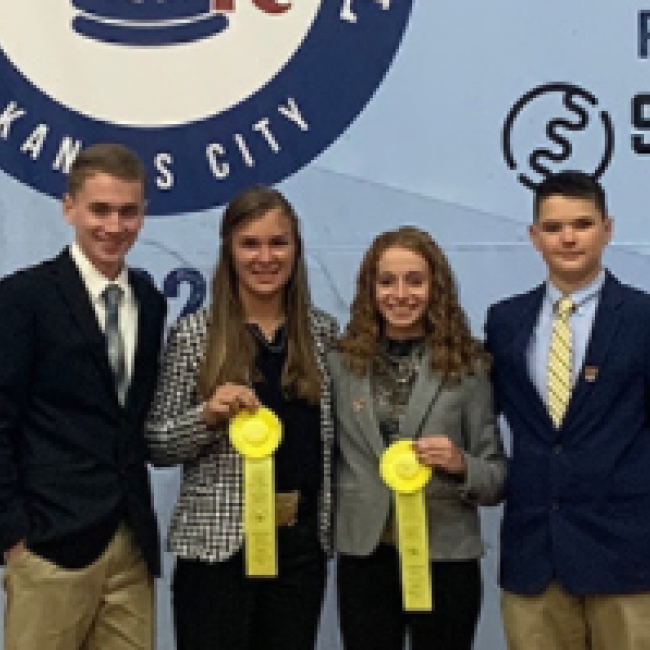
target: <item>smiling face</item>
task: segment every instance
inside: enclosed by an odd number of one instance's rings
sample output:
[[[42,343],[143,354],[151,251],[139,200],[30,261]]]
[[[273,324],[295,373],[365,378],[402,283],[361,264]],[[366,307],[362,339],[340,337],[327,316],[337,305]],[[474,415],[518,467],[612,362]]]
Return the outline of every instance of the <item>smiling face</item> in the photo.
[[[426,312],[428,308],[431,294],[431,276],[427,262],[422,256],[406,248],[395,246],[387,248],[379,258],[377,264],[374,291],[376,306],[384,322],[384,331],[389,338],[398,339],[416,338],[425,334],[426,328]]]
[[[287,285],[295,266],[297,250],[296,240],[290,220],[279,208],[275,208],[243,224],[233,232],[231,246],[232,261],[241,301],[245,312],[249,314],[256,304],[274,302],[280,305]]]
[[[559,195],[550,195],[541,202],[537,218],[530,228],[530,235],[532,243],[541,254],[548,267],[550,280],[558,289],[567,294],[589,284],[597,275],[602,267],[602,256],[604,248],[610,242],[612,231],[612,221],[599,211],[593,200],[586,198],[577,198]]]
[[[125,181],[104,172],[97,172],[88,176],[75,194],[66,194],[63,200],[63,208],[66,219],[75,229],[77,243],[90,262],[108,279],[115,279],[124,265],[125,256],[134,243],[143,224],[145,207],[143,184],[139,181]]]

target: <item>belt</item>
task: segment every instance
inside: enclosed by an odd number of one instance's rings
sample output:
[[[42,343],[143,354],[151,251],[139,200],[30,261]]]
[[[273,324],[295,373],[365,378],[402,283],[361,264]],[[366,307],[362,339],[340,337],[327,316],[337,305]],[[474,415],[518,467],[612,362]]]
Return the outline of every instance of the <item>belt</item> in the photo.
[[[388,544],[394,546],[396,545],[396,539],[395,530],[391,523],[387,523],[384,528],[381,535],[380,540],[379,540],[381,544]]]
[[[277,527],[292,526],[297,522],[298,516],[298,510],[300,499],[300,491],[294,491],[275,494],[275,519]]]

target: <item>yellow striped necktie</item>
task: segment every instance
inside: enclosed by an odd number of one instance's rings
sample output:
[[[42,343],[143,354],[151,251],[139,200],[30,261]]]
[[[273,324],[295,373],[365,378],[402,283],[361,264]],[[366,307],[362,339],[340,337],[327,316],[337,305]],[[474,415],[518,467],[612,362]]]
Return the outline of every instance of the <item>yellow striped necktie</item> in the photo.
[[[556,427],[560,426],[566,411],[570,398],[572,386],[572,333],[569,318],[574,309],[572,299],[564,297],[555,305],[555,315],[549,352],[547,375],[548,407],[551,418]]]

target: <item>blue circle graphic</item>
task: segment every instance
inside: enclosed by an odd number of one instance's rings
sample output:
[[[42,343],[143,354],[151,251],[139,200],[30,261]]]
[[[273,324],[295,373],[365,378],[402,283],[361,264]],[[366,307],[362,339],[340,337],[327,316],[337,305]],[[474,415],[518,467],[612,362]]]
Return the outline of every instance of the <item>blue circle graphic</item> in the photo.
[[[0,168],[20,181],[50,196],[60,197],[65,188],[65,175],[52,167],[62,140],[67,136],[87,145],[98,142],[122,142],[139,153],[149,171],[149,212],[155,215],[168,215],[206,209],[225,204],[242,189],[256,183],[275,184],[305,166],[338,138],[361,112],[381,83],[399,47],[410,16],[413,0],[395,0],[383,9],[379,0],[356,0],[354,6],[357,20],[354,24],[340,19],[343,0],[324,0],[315,19],[299,48],[285,66],[256,93],[227,110],[197,121],[166,127],[125,126],[90,117],[67,107],[42,92],[18,71],[0,49],[0,137],[2,133],[1,115],[11,106],[25,112],[11,123],[8,138],[12,143],[0,141]],[[290,106],[292,101],[297,108],[307,128],[301,129],[289,119],[276,119],[273,124],[273,136],[279,145],[274,151],[259,133],[251,137],[251,125],[259,124],[270,116],[277,116],[279,106]],[[37,161],[22,151],[20,146],[41,123],[47,123],[48,133]],[[216,145],[230,149],[228,174],[218,178],[208,161],[207,150]],[[213,21],[197,20],[196,38],[219,38],[219,32],[227,27],[227,21],[217,14]],[[159,171],[153,163],[162,153],[173,176],[173,185],[162,190],[154,181]],[[249,157],[233,154],[232,134],[245,135]],[[166,24],[165,39],[180,39],[188,33],[170,31]],[[133,40],[143,27],[135,26],[126,38]],[[135,47],[124,40],[114,47]],[[143,81],[143,85],[157,82],[155,78]],[[140,46],[155,47],[150,41]]]

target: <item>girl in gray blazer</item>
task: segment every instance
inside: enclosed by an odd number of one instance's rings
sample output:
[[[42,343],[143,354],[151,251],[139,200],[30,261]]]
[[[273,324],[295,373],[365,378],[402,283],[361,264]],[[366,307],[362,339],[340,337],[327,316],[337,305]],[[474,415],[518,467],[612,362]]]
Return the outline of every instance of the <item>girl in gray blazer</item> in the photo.
[[[339,554],[337,577],[339,615],[345,650],[402,650],[407,633],[413,650],[471,650],[481,603],[480,557],[483,552],[479,526],[478,506],[500,502],[505,471],[503,446],[496,427],[488,372],[489,357],[472,335],[459,303],[451,269],[441,250],[428,234],[410,226],[379,235],[363,259],[351,311],[351,321],[330,360],[339,451],[336,466],[335,547]],[[434,589],[434,611],[409,613],[403,611],[391,493],[379,475],[380,455],[391,442],[410,437],[420,462],[435,469],[424,491]]]

